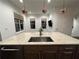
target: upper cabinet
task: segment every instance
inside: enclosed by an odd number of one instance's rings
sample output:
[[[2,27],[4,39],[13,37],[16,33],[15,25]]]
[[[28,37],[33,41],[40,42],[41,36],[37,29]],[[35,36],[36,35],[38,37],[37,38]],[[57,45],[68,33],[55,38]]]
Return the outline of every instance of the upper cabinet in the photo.
[[[14,14],[15,27],[16,32],[20,31],[24,29],[24,21],[22,16],[15,13]]]

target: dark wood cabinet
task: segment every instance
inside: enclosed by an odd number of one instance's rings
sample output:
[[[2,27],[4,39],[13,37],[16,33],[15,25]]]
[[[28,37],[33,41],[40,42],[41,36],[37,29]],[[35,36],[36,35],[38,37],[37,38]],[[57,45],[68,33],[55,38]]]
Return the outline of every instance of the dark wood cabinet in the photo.
[[[55,45],[30,45],[28,46],[24,46],[24,55],[25,59],[76,59],[77,58],[78,59],[79,58],[78,55],[79,54],[78,52],[76,57],[76,46],[68,45],[57,45],[59,46]]]
[[[48,45],[33,45],[35,46],[31,45],[29,46],[24,46],[24,55],[25,59],[57,59],[57,47],[56,46]]]
[[[0,51],[0,59],[79,59],[79,46],[71,45],[26,45],[20,46],[14,45],[16,46],[10,45],[8,46],[0,46],[1,50]]]
[[[23,59],[23,54],[22,47],[20,46],[2,46],[0,52],[1,50],[1,59]]]

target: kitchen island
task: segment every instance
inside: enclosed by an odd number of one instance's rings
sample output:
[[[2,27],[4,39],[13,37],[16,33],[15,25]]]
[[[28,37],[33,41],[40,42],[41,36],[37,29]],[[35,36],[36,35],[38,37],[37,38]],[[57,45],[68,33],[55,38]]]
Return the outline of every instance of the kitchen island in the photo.
[[[51,32],[53,33],[49,32],[51,33],[45,32],[44,31],[42,37],[51,37],[51,39],[55,42],[28,42],[31,37],[39,37],[39,32],[34,32],[24,33],[26,32],[20,34],[14,35],[14,36],[7,39],[4,39],[4,40],[0,42],[0,45],[49,45],[56,44],[54,45],[59,44],[79,44],[79,40],[71,37],[65,34],[58,32]]]
[[[50,38],[54,41],[52,42],[28,42],[31,37],[39,37],[39,33],[37,32],[30,32],[28,33],[22,33],[9,38],[4,40],[0,42],[0,59],[79,59],[79,40],[71,37],[62,33],[56,32],[49,33],[47,32],[43,32],[42,38],[43,37],[52,37]]]

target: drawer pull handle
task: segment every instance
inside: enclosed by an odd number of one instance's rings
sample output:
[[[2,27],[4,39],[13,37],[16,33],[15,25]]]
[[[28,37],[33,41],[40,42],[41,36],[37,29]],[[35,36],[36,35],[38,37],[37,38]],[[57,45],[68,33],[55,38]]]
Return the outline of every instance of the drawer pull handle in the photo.
[[[63,52],[66,54],[72,54],[72,52]]]
[[[5,49],[5,47],[3,47],[2,46],[1,51],[19,51],[21,49]]]
[[[72,48],[64,48],[67,49],[74,49]]]
[[[46,51],[44,52],[51,53],[56,53],[56,51]]]

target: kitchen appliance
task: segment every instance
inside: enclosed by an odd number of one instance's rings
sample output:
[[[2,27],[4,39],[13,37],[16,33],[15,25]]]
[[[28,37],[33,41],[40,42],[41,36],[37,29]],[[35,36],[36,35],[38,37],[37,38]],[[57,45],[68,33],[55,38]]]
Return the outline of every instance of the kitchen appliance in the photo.
[[[2,41],[1,31],[0,34],[0,41]]]

